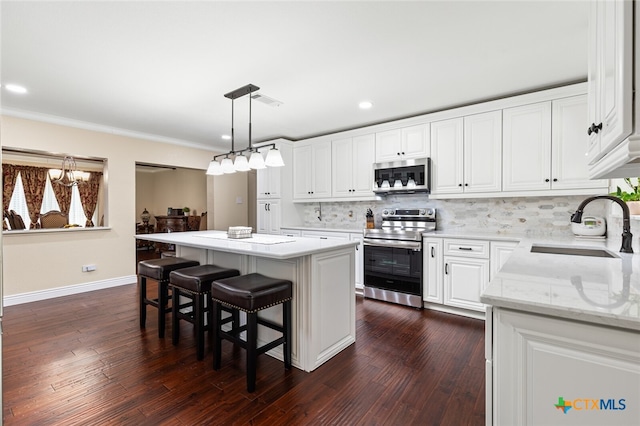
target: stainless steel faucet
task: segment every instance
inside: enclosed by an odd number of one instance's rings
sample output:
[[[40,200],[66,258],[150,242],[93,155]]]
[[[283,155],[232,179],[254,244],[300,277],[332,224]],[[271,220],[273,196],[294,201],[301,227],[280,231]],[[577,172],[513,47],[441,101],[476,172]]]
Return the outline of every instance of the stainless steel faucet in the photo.
[[[620,252],[629,253],[633,253],[632,244],[632,234],[630,230],[630,216],[629,209],[626,203],[620,199],[616,197],[608,195],[600,195],[587,198],[579,205],[577,210],[571,215],[571,222],[578,223],[582,222],[582,216],[585,206],[596,199],[607,199],[616,202],[621,206],[623,214],[623,222],[622,245]]]

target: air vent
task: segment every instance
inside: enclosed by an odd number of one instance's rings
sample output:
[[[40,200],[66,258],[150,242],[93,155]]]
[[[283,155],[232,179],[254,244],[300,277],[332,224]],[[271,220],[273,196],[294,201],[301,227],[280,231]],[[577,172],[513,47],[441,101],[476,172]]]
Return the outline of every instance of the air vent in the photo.
[[[282,102],[272,98],[264,95],[260,93],[256,93],[251,95],[251,98],[255,100],[263,103],[270,106],[274,107],[278,107],[282,105]]]

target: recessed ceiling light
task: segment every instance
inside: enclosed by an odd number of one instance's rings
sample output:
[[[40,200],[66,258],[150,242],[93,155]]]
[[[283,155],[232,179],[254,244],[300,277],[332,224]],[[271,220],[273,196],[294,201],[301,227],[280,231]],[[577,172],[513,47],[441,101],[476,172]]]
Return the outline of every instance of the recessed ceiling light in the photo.
[[[7,90],[14,93],[23,94],[27,93],[27,89],[25,87],[15,84],[6,84],[5,87]]]
[[[364,109],[369,109],[374,105],[369,101],[364,101],[359,103],[359,108]]]
[[[230,140],[231,138],[231,136],[227,135],[222,135],[222,139],[226,140]]]

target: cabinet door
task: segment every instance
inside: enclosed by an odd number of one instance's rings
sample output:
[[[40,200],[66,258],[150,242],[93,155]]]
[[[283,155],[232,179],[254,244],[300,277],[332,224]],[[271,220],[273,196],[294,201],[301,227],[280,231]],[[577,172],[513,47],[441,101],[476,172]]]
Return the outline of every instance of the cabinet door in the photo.
[[[640,411],[634,401],[640,400],[640,333],[625,330],[493,308],[493,390],[492,411],[494,425],[636,425],[640,416]],[[572,408],[566,413],[553,407],[563,401],[572,403]],[[596,408],[591,405],[593,400],[584,398],[596,398]]]
[[[372,196],[373,174],[373,164],[375,161],[375,134],[353,137],[353,161],[351,166],[352,176],[352,195],[363,196]]]
[[[433,194],[456,193],[463,192],[463,118],[457,118],[431,123],[431,139]]]
[[[502,267],[518,244],[517,242],[495,241],[490,242],[490,267],[491,265],[490,274],[490,280],[494,277]]]
[[[582,125],[587,117],[587,96],[583,95],[552,101],[552,189],[563,189],[607,187],[607,180],[589,180],[589,171],[588,164],[585,154],[588,150],[589,138]]]
[[[258,200],[257,205],[257,228],[256,233],[270,233],[271,226],[270,221],[270,216],[268,208],[269,201],[262,200]]]
[[[331,197],[331,178],[332,174],[331,169],[331,141],[312,143],[312,167],[313,171],[312,184],[312,198],[327,198]]]
[[[356,246],[355,273],[355,288],[362,291],[364,287],[364,255],[363,236],[360,232],[359,234],[351,234],[349,238],[353,241],[357,241],[360,243]]]
[[[312,192],[312,152],[311,145],[304,145],[302,146],[295,146],[293,149],[293,197],[296,199],[307,199],[312,197],[311,190]]]
[[[551,157],[551,102],[543,102],[503,110],[503,191],[544,190],[550,189]]]
[[[268,168],[256,170],[256,180],[257,198],[279,198],[281,193],[280,189],[281,183],[281,167],[266,167]],[[289,167],[292,165],[287,165],[285,167]],[[263,157],[267,155],[263,153]]]
[[[269,233],[274,234],[281,234],[281,217],[280,200],[271,200],[268,204],[268,208],[267,208],[269,215]]]
[[[334,197],[347,197],[353,194],[353,181],[352,183],[354,157],[353,156],[353,147],[352,138],[337,140],[332,141],[332,193]]]
[[[632,84],[633,62],[633,2],[621,0],[611,1],[598,1],[600,8],[596,17],[589,17],[597,20],[597,24],[601,29],[601,38],[599,46],[602,50],[598,54],[600,65],[600,94],[599,103],[600,121],[594,124],[602,123],[602,129],[599,133],[600,137],[600,149],[606,153],[621,142],[632,133],[632,99],[633,89]]]
[[[428,123],[423,125],[419,125],[403,128],[401,132],[401,154],[404,159],[425,158],[430,155],[430,140],[429,127]]]
[[[443,304],[443,276],[442,272],[443,266],[443,260],[442,239],[425,238],[423,246],[424,248],[423,256],[424,254],[423,300],[434,303]]]
[[[500,192],[502,183],[502,111],[494,111],[485,113],[464,117],[464,192]]]
[[[400,159],[402,154],[402,134],[400,129],[393,130],[377,133],[375,135],[375,162],[383,162],[394,161]]]
[[[590,165],[596,162],[601,156],[600,141],[600,134],[589,130],[592,124],[599,123],[600,113],[600,84],[601,80],[600,71],[600,63],[598,56],[601,50],[599,44],[602,37],[602,26],[597,24],[600,22],[598,16],[599,10],[602,6],[601,2],[591,1],[589,7],[588,59],[588,81],[587,85],[588,99],[588,117],[582,128],[588,136],[587,160]]]
[[[485,306],[480,301],[480,294],[489,282],[489,259],[467,258],[444,256],[444,304],[451,306],[467,309],[481,311],[485,311]]]

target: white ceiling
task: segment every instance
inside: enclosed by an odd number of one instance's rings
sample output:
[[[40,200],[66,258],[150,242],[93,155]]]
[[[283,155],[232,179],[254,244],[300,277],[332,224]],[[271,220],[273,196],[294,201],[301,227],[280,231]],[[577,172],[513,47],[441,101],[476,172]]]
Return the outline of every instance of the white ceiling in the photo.
[[[253,101],[253,142],[279,137],[295,140],[523,92],[587,79],[587,1],[547,1],[287,2],[194,2],[172,1],[150,2],[23,2],[1,1],[1,73],[3,113],[17,115],[26,111],[61,117],[186,142],[210,148],[228,150],[231,143],[220,138],[231,131],[231,101],[222,95],[249,83],[262,87],[260,93],[284,102],[281,107],[272,107]],[[236,149],[246,147],[248,96],[235,101]],[[3,85],[17,82],[29,90],[24,96],[7,92]],[[372,110],[359,110],[357,104],[364,99],[374,102]]]

